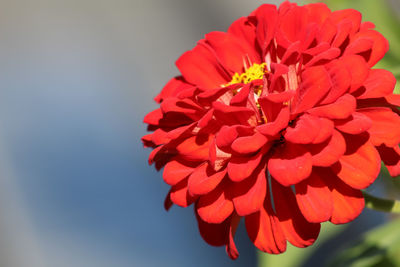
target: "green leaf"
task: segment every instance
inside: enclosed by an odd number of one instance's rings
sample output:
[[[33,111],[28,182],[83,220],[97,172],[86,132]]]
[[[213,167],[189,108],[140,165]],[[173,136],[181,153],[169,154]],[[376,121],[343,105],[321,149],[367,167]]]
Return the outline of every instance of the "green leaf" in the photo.
[[[400,218],[389,223],[367,232],[350,247],[342,251],[340,255],[335,255],[334,259],[330,261],[329,266],[333,267],[338,266],[360,267],[385,266],[391,267],[392,266],[400,266]]]

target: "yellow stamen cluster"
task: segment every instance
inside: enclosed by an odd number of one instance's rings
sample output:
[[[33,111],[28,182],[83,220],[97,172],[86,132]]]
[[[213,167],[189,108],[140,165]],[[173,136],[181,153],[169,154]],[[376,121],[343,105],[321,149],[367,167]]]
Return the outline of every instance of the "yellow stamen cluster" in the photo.
[[[241,74],[237,73],[234,74],[231,81],[227,84],[229,85],[237,83],[241,83],[245,84],[249,83],[254,80],[258,79],[262,79],[264,74],[266,70],[266,63],[261,63],[263,64],[254,64],[245,70],[245,72]]]

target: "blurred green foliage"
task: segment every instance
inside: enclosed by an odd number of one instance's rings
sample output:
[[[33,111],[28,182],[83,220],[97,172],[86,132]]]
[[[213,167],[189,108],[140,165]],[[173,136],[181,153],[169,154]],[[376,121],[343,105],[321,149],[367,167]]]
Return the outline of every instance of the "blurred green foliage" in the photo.
[[[329,267],[340,266],[363,267],[381,266],[384,267],[391,267],[400,266],[400,218],[364,234],[362,238],[355,243],[343,249],[339,255],[332,255],[333,260],[329,263]],[[395,75],[398,81],[400,81],[400,0],[326,0],[324,1],[299,1],[303,3],[318,2],[324,2],[333,10],[352,8],[361,12],[363,16],[363,21],[372,21],[376,26],[376,30],[383,34],[389,41],[390,48],[386,56],[374,67],[387,69]],[[263,253],[259,253],[259,266],[268,267],[274,266],[285,267],[294,267],[303,266],[304,262],[325,242],[345,229],[346,225],[337,226],[328,223],[324,223],[319,238],[314,245],[308,248],[296,248],[289,245],[286,252],[280,255],[271,255]],[[389,177],[387,170],[383,169],[381,175],[386,181],[386,187],[388,196],[400,195],[400,182],[393,180]],[[396,86],[395,93],[400,94],[400,83],[398,82]]]
[[[400,218],[393,221],[366,233],[358,240],[345,250],[333,260],[330,262],[329,267],[343,266],[356,267],[365,267],[376,266],[389,267],[400,266]]]
[[[268,254],[260,252],[259,255],[259,266],[266,267],[272,267],[276,266],[283,267],[298,267],[303,265],[304,261],[308,259],[322,244],[334,236],[338,234],[346,229],[347,225],[334,225],[330,223],[323,223],[321,226],[321,230],[320,235],[317,240],[312,246],[305,248],[299,248],[292,246],[289,242],[286,252],[281,254],[275,255]]]

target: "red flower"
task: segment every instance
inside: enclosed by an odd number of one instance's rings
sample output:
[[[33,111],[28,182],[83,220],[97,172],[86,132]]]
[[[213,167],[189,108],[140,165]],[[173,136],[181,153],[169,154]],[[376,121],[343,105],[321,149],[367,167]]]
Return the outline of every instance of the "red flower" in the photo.
[[[260,250],[273,254],[285,251],[287,241],[300,248],[313,244],[319,234],[321,222],[328,221],[337,224],[350,222],[360,214],[365,204],[361,190],[372,184],[379,174],[382,159],[392,176],[400,175],[400,118],[399,114],[400,96],[392,94],[396,80],[391,72],[380,69],[371,69],[384,55],[388,49],[388,42],[369,21],[361,23],[361,13],[351,9],[332,12],[324,3],[301,6],[285,1],[278,9],[273,5],[262,5],[248,16],[240,18],[231,25],[227,32],[211,32],[192,49],[181,56],[176,63],[182,75],[171,79],[155,100],[160,103],[160,108],[148,114],[144,120],[152,133],[143,137],[145,146],[154,148],[148,160],[160,169],[164,166],[163,179],[171,188],[164,205],[168,210],[173,203],[185,207],[194,204],[201,235],[209,244],[217,246],[226,245],[228,255],[234,260],[238,255],[233,239],[240,218],[244,217],[249,237]]]

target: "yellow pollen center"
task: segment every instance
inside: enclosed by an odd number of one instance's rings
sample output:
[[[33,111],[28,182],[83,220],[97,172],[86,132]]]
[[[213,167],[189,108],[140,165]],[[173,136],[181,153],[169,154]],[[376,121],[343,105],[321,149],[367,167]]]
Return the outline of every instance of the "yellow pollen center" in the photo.
[[[254,80],[258,79],[262,79],[266,71],[266,63],[261,63],[263,64],[254,64],[245,70],[245,72],[241,74],[237,73],[233,74],[232,80],[226,85],[229,85],[237,83],[241,83],[245,84],[249,83]]]

